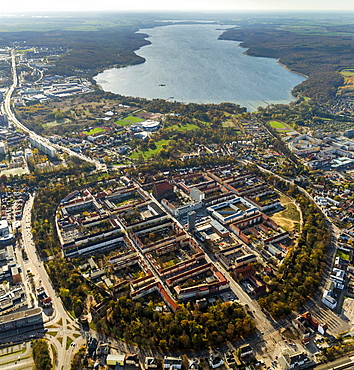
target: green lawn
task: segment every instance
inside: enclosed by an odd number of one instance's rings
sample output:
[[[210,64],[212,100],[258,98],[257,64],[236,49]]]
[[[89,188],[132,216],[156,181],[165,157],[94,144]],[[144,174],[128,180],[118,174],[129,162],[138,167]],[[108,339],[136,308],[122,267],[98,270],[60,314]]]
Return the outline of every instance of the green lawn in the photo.
[[[137,117],[133,116],[129,116],[123,119],[126,121],[128,121],[132,123],[136,123],[144,121],[144,119]]]
[[[113,123],[123,127],[126,126],[128,126],[132,124],[132,123],[125,120],[120,120],[116,121]]]
[[[70,337],[67,337],[66,344],[66,350],[68,350],[70,346],[73,341]]]
[[[84,131],[82,132],[86,135],[92,135],[97,134],[101,132],[105,131],[105,129],[101,127],[98,127],[94,128],[89,131]]]
[[[269,123],[271,127],[277,129],[279,128],[284,129],[282,128],[287,128],[287,127],[284,123],[277,121],[270,121]]]
[[[199,129],[199,127],[197,125],[189,123],[185,124],[179,125],[174,125],[170,127],[178,131],[182,132],[187,131],[191,131]]]
[[[269,123],[271,127],[276,129],[277,130],[282,131],[280,132],[292,131],[292,129],[284,123],[279,121],[270,121]]]
[[[130,158],[134,159],[138,159],[139,155],[141,154],[145,159],[149,159],[152,156],[158,153],[159,153],[162,148],[163,145],[168,144],[169,141],[164,139],[156,142],[155,141],[156,149],[150,149],[144,152],[142,151],[135,152],[131,154]]]
[[[336,257],[340,257],[341,259],[346,261],[350,261],[350,255],[343,251],[338,249],[336,252]]]

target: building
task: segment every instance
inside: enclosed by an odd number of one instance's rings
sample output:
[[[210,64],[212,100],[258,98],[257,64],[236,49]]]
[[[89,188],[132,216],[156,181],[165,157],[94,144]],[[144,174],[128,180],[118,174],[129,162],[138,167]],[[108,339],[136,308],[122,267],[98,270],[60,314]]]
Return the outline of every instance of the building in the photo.
[[[170,183],[168,181],[164,181],[164,182],[157,183],[153,185],[152,192],[153,196],[158,200],[160,200],[169,196],[173,194],[173,192],[174,186]]]
[[[9,314],[8,315],[0,316],[0,336],[6,337],[10,331],[30,326],[32,327],[38,325],[43,324],[42,312],[42,308],[38,307],[27,310]]]
[[[251,217],[259,212],[257,208],[241,197],[239,197],[208,207],[207,210],[212,216],[214,218],[222,224],[224,225],[245,218]]]
[[[9,226],[7,220],[0,220],[0,246],[9,246],[13,244],[15,240],[14,236],[13,235],[10,231]]]
[[[196,212],[194,211],[190,211],[192,212],[189,212],[187,216],[188,222],[188,231],[191,231],[195,229],[196,217]]]
[[[216,355],[217,356],[211,355],[210,354],[209,363],[211,368],[214,369],[219,367],[223,365],[224,363],[224,362],[220,356]]]
[[[117,354],[119,355],[108,354],[106,360],[106,364],[109,366],[114,366],[118,365],[121,367],[125,366],[124,365],[125,359],[125,354]]]
[[[320,151],[320,146],[321,140],[317,139],[314,138],[308,135],[301,135],[292,139],[288,142],[288,146],[291,151],[296,154],[300,156],[303,156]]]
[[[16,265],[11,267],[11,273],[14,286],[15,285],[21,282],[21,279],[18,267]]]
[[[31,136],[30,135],[29,140],[32,146],[38,149],[50,157],[55,157],[56,153],[56,149],[54,148],[50,145],[46,143],[41,140]]]
[[[0,237],[5,237],[9,235],[9,226],[7,220],[0,220]]]
[[[333,268],[332,272],[330,276],[330,280],[332,281],[337,289],[343,290],[345,286],[345,271],[337,268]]]
[[[164,369],[175,369],[179,370],[182,369],[182,357],[172,357],[164,356]]]
[[[8,127],[8,118],[6,114],[1,114],[0,117],[0,125],[4,127]]]
[[[309,368],[311,364],[313,365],[306,354],[297,352],[298,353],[292,353],[288,350],[285,350],[279,358],[279,363],[282,369],[284,370],[293,369],[297,370],[301,369],[305,369]]]
[[[146,357],[145,360],[145,369],[157,369],[158,365],[157,359],[154,357]]]
[[[323,303],[328,307],[334,310],[337,305],[337,302],[332,295],[333,295],[333,292],[335,285],[333,281],[328,281],[326,285],[325,290],[322,297],[322,303]]]
[[[1,155],[5,155],[7,151],[7,143],[3,141],[1,141],[0,144],[0,153]]]
[[[239,347],[241,354],[240,353],[241,358],[253,355],[253,351],[251,346],[248,344],[246,344]]]
[[[345,131],[343,135],[348,138],[350,139],[354,137],[354,131],[353,129],[349,129]]]

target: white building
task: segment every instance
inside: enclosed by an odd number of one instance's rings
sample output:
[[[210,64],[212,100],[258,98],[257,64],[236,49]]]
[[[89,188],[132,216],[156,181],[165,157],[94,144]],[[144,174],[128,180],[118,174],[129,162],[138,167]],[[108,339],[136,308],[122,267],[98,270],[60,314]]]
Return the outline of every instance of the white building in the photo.
[[[46,143],[41,140],[31,136],[30,135],[29,140],[32,146],[38,149],[50,157],[55,157],[56,153],[56,149],[54,148],[50,145]]]
[[[7,220],[0,220],[0,237],[6,237],[8,236],[10,232],[9,230],[9,226]]]
[[[0,154],[1,154],[5,155],[7,151],[7,146],[6,142],[1,141],[0,144]]]

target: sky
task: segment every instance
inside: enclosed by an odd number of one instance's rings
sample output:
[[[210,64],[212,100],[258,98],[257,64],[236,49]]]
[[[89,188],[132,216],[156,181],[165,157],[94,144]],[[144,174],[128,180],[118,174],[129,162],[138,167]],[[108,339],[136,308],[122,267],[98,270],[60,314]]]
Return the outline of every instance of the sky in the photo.
[[[277,10],[280,11],[292,10],[301,11],[329,11],[333,10],[338,11],[354,11],[354,0],[252,0],[128,0],[35,0],[2,0],[0,6],[0,12],[16,12],[39,11],[78,11],[82,10],[86,11],[97,10],[130,10],[134,11],[145,10],[176,10],[185,11],[192,10],[243,10],[262,11],[266,10],[273,11]]]

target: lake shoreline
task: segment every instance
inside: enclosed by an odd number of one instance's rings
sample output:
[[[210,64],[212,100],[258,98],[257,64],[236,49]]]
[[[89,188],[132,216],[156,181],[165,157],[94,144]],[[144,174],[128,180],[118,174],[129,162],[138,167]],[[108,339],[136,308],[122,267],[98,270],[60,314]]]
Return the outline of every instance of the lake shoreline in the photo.
[[[245,49],[247,49],[242,53],[245,55],[251,57],[255,57],[255,58],[259,57],[263,58],[276,59],[276,62],[286,69],[288,71],[304,77],[307,79],[310,77],[300,72],[295,71],[286,66],[284,63],[280,62],[280,58],[273,58],[265,56],[259,55],[253,55],[248,53],[248,52],[250,49],[250,47],[248,47],[242,46],[243,41],[235,41],[240,43],[236,46]],[[229,41],[233,41],[234,40],[227,40]],[[296,87],[295,85],[294,89]],[[222,40],[224,39],[219,39]]]
[[[300,78],[290,77],[285,73],[290,73],[305,78],[307,77],[291,70],[279,62],[276,58],[266,57],[256,62],[251,60],[245,59],[240,55],[253,56],[247,53],[248,49],[244,53],[235,52],[234,45],[230,44],[226,46],[218,40],[224,41],[220,36],[230,28],[223,29],[210,27],[205,28],[199,23],[196,29],[177,25],[159,26],[140,29],[136,32],[144,34],[147,44],[135,50],[135,54],[145,61],[125,68],[117,67],[106,68],[103,74],[98,74],[93,78],[100,89],[121,95],[130,96],[135,96],[151,100],[155,99],[174,100],[186,103],[206,104],[210,103],[231,102],[246,107],[249,111],[253,111],[255,106],[266,106],[270,104],[287,104],[297,99],[292,93],[295,86],[301,84]],[[277,64],[281,65],[286,72],[282,72],[278,69]],[[200,73],[199,65],[203,66],[204,73]],[[189,42],[191,33],[195,34],[193,40]],[[242,42],[238,41],[238,47],[244,48]],[[153,44],[155,49],[144,49]]]

